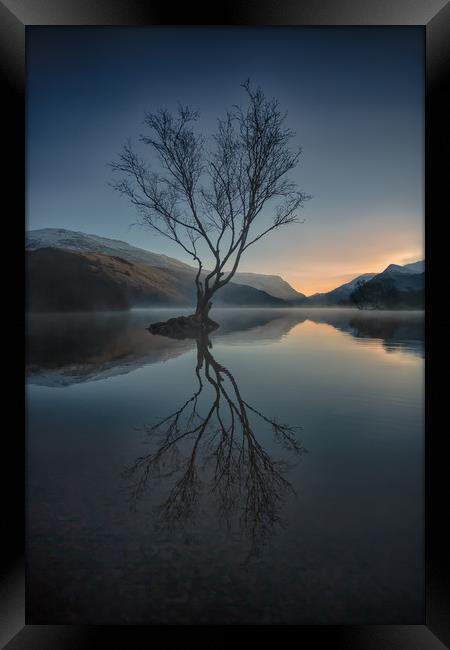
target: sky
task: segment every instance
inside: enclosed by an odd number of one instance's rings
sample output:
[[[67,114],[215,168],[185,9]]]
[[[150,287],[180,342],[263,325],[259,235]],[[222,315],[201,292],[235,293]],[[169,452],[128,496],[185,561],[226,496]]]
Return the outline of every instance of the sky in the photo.
[[[66,228],[121,240],[192,263],[181,247],[135,224],[137,216],[132,206],[108,185],[113,176],[108,163],[116,159],[128,137],[135,143],[145,131],[143,116],[162,107],[174,110],[179,102],[200,110],[200,128],[206,136],[214,131],[216,120],[232,105],[245,100],[240,84],[249,78],[288,112],[287,123],[296,133],[294,143],[303,146],[300,164],[290,176],[311,197],[299,214],[304,223],[286,226],[249,248],[238,270],[279,275],[304,294],[330,290],[362,273],[382,271],[389,263],[403,264],[424,258],[424,30],[419,27],[153,27],[27,27],[27,228]],[[272,217],[267,211],[260,217],[267,222]]]

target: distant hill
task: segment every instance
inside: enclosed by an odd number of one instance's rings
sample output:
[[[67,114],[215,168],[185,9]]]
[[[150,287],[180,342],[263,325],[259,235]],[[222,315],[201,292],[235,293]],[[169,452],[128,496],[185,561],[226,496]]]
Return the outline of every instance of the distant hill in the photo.
[[[195,268],[174,258],[142,249],[121,241],[65,229],[48,228],[26,232],[26,243],[29,284],[27,302],[29,310],[61,310],[126,309],[132,306],[191,306],[195,305],[194,284]],[[401,266],[392,263],[381,274],[365,273],[331,291],[307,297],[294,289],[281,276],[252,273],[236,273],[232,281],[218,292],[214,299],[214,306],[259,306],[274,307],[293,306],[316,307],[354,306],[354,291],[371,282],[367,290],[380,300],[401,308],[422,308],[425,264],[423,260]]]
[[[263,290],[276,297],[288,301],[293,301],[302,300],[306,298],[304,294],[297,291],[287,282],[282,277],[275,275],[266,275],[253,273],[239,272],[233,278],[233,284],[244,284],[258,289]]]
[[[126,293],[107,268],[102,268],[102,257],[97,254],[84,254],[49,248],[45,248],[26,253],[26,311],[108,311],[129,309],[130,304]]]
[[[156,267],[177,270],[193,271],[193,267],[165,255],[154,253],[131,245],[123,241],[101,237],[96,235],[64,229],[50,228],[34,230],[28,231],[26,235],[26,249],[31,251],[46,248],[61,248],[81,252],[101,253],[105,255],[118,256],[125,260],[132,262],[139,262]]]
[[[26,237],[26,249],[32,251],[47,248],[55,248],[90,253],[100,253],[132,262],[141,263],[154,267],[187,273],[192,280],[192,275],[196,272],[195,268],[176,259],[139,248],[122,241],[65,229],[51,228],[40,229],[28,231]],[[298,292],[279,276],[253,273],[238,273],[233,277],[233,284],[245,285],[265,292],[278,299],[295,301],[303,299],[304,295]]]
[[[407,264],[403,266],[404,269],[408,269],[410,272],[419,273],[424,273],[425,271],[425,260],[423,260],[416,262]]]
[[[384,271],[365,283],[356,287],[350,296],[351,302],[361,309],[423,309],[425,300],[425,273],[390,264]]]
[[[363,296],[363,287],[367,285],[366,297],[373,291],[391,292],[388,301],[392,308],[422,308],[423,300],[425,260],[416,262],[402,266],[391,264],[379,274],[371,273],[363,274],[327,293],[320,293],[307,297],[302,304],[306,306],[321,306],[325,307],[336,306],[355,306],[354,297],[354,292],[359,289],[357,296]],[[407,295],[399,295],[406,291],[418,293]]]
[[[413,263],[407,264],[402,266],[394,264],[391,264],[381,273],[385,275],[393,273],[410,274],[419,274],[425,272],[425,261],[424,260]]]
[[[366,282],[371,279],[377,274],[374,273],[367,273],[359,276],[327,293],[318,293],[311,296],[306,299],[306,304],[309,306],[334,306],[346,304],[348,303],[351,294],[359,282]]]
[[[88,253],[58,248],[41,248],[26,252],[27,277],[26,306],[28,311],[82,311],[125,310],[131,307],[172,306],[188,307],[195,305],[195,287],[192,274],[178,269],[152,267],[141,262],[131,262],[122,258],[101,253]],[[230,283],[218,293],[214,302],[215,306],[259,306],[274,307],[285,306],[285,302],[264,292],[245,285],[234,285]]]

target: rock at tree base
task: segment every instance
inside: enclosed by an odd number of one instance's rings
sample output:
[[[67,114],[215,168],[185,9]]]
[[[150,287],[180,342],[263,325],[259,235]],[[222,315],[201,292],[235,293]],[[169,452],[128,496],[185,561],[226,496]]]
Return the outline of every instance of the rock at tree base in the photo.
[[[219,324],[209,318],[201,320],[194,314],[189,316],[181,316],[167,320],[169,321],[153,323],[148,328],[151,333],[177,339],[197,338],[202,334],[210,332],[218,328]]]

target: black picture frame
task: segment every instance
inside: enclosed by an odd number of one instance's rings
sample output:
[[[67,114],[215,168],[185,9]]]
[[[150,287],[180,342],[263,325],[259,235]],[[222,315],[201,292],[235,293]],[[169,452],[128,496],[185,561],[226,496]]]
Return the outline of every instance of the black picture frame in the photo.
[[[435,379],[440,366],[445,369],[442,348],[448,323],[432,305],[438,305],[445,269],[445,242],[440,225],[448,212],[448,175],[450,147],[446,121],[450,113],[445,83],[450,73],[450,4],[444,0],[392,0],[388,3],[366,0],[329,0],[301,2],[294,0],[250,0],[200,8],[186,4],[178,10],[167,3],[135,0],[2,0],[0,4],[0,64],[2,87],[6,92],[3,102],[2,158],[5,163],[2,212],[9,230],[5,249],[14,250],[14,264],[8,268],[18,282],[4,278],[4,299],[14,317],[5,319],[8,329],[3,340],[6,353],[8,409],[3,412],[13,416],[3,428],[2,491],[2,540],[5,548],[0,575],[0,646],[13,650],[25,648],[41,649],[87,648],[118,643],[122,647],[146,647],[151,637],[147,628],[138,626],[42,626],[26,624],[24,554],[25,451],[24,418],[18,416],[24,412],[23,376],[18,351],[23,349],[24,329],[23,289],[24,285],[25,157],[25,34],[28,25],[307,25],[418,25],[424,27],[426,38],[426,81],[425,242],[427,264],[426,285],[426,433],[425,452],[426,474],[426,610],[423,625],[335,626],[296,626],[297,643],[312,647],[321,642],[336,648],[431,650],[450,646],[449,533],[445,531],[448,517],[447,482],[448,463],[445,418],[445,384]],[[12,386],[18,399],[14,405],[9,396]],[[20,339],[14,346],[11,341],[11,332]],[[6,198],[11,198],[10,209],[5,210]]]

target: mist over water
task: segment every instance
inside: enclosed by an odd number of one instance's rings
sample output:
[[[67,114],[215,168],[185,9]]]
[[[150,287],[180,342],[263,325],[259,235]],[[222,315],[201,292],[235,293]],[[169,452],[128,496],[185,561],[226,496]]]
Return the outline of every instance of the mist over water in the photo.
[[[180,310],[136,310],[126,313],[29,315],[27,325],[27,514],[28,612],[30,623],[343,623],[420,623],[423,617],[424,547],[423,313],[416,312],[361,312],[349,309],[226,309],[211,312],[220,325],[207,343],[152,336],[146,329],[150,323],[179,314]]]

